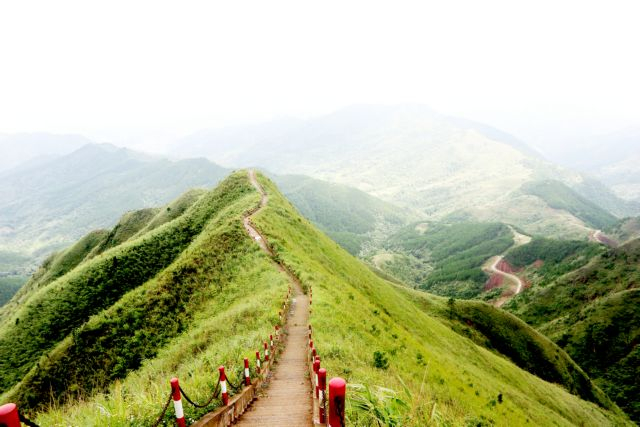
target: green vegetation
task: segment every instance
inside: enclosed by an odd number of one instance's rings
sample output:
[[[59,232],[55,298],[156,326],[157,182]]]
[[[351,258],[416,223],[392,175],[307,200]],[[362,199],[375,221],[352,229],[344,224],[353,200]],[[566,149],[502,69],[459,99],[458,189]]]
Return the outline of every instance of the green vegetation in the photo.
[[[550,180],[537,181],[524,184],[521,189],[524,193],[536,196],[543,199],[551,208],[565,210],[583,221],[588,225],[595,228],[602,229],[612,225],[617,221],[616,217],[594,203],[581,196],[560,181]]]
[[[4,276],[0,278],[0,308],[7,303],[27,280],[27,277],[23,276]]]
[[[400,257],[395,256],[392,261],[382,266],[385,270],[421,288],[440,295],[462,298],[472,298],[479,295],[487,278],[481,267],[488,258],[497,254],[501,254],[514,244],[511,230],[506,225],[499,223],[467,223],[448,224],[414,224],[404,228],[389,238],[385,244],[386,251],[401,253]]]
[[[561,386],[549,383],[521,369],[502,355],[478,345],[470,338],[456,332],[460,327],[458,320],[449,320],[447,300],[390,283],[378,276],[297,215],[290,203],[283,198],[269,181],[261,179],[269,194],[269,206],[255,217],[254,223],[267,237],[277,254],[301,280],[304,285],[313,287],[314,300],[311,321],[314,327],[314,341],[330,376],[343,376],[350,385],[350,397],[347,406],[350,425],[368,426],[377,419],[402,420],[402,425],[521,425],[625,424],[624,416],[595,388],[591,389],[596,401],[613,408],[610,412],[576,397]],[[543,345],[549,350],[541,349],[534,354],[555,359],[555,352],[562,353],[556,346],[523,323],[512,320],[533,337],[520,340],[528,351]],[[573,377],[568,371],[574,364],[564,355],[555,370],[566,381],[565,387],[570,390]],[[490,320],[504,321],[498,310],[487,306],[486,311],[496,314]],[[454,301],[455,309],[463,303]]]
[[[176,374],[191,397],[202,402],[212,391],[216,365],[225,364],[236,381],[243,357],[250,356],[273,327],[288,280],[242,229],[242,215],[258,204],[259,197],[243,171],[230,176],[218,188],[200,197],[183,215],[78,264],[75,268],[44,286],[25,294],[20,309],[3,323],[0,333],[2,363],[29,367],[27,374],[2,396],[2,401],[15,400],[43,426],[149,426],[167,399],[169,378]],[[468,307],[466,302],[428,295],[382,279],[305,220],[265,177],[259,177],[270,196],[267,207],[254,216],[253,223],[264,233],[278,258],[300,278],[304,288],[314,287],[313,323],[314,339],[330,376],[345,376],[350,387],[347,411],[350,425],[367,426],[378,420],[412,426],[437,425],[627,425],[624,415],[593,387],[593,404],[577,397],[585,391],[571,383],[580,377],[567,374],[571,361],[564,356],[554,363],[557,347],[514,318],[505,331],[493,322],[505,322],[504,314],[486,305]],[[44,346],[36,348],[36,339],[24,345],[14,340],[23,325],[34,337],[41,331],[40,318],[31,313],[36,305],[47,323],[57,322],[57,331],[75,324],[56,340],[52,329],[38,341]],[[558,384],[549,383],[515,365],[517,355],[544,358],[548,372],[557,373]],[[185,407],[189,424],[216,405],[200,410]],[[466,320],[477,317],[487,322],[465,335]],[[512,333],[515,345],[500,348],[498,340]],[[54,307],[61,315],[59,320],[49,314]],[[11,378],[3,367],[3,384]],[[11,354],[9,344],[23,347]],[[39,352],[44,356],[31,358],[29,352]],[[165,419],[170,424],[173,415],[170,410]]]
[[[594,257],[605,251],[603,245],[581,241],[566,241],[536,237],[529,243],[512,249],[506,254],[505,258],[509,264],[517,268],[525,268],[537,263],[537,265],[526,270],[527,277],[531,282],[544,286],[551,280],[585,265]]]
[[[53,349],[55,345],[93,316],[108,308],[130,291],[134,290],[171,265],[202,231],[209,220],[218,212],[251,190],[233,183],[240,178],[228,181],[193,205],[187,213],[157,229],[87,262],[68,274],[33,293],[10,318],[6,319],[0,331],[0,383],[5,391],[31,370],[33,365],[40,356]],[[125,370],[117,373],[122,375]]]
[[[4,175],[0,183],[0,227],[2,231],[0,250],[19,253],[28,258],[29,265],[41,263],[46,256],[71,244],[91,230],[111,227],[124,212],[151,206],[159,206],[167,203],[189,188],[216,185],[229,171],[204,159],[191,159],[174,161],[153,157],[107,144],[89,144],[70,154],[40,164],[36,167],[18,169]]]
[[[611,237],[617,242],[623,244],[635,239],[640,238],[640,217],[635,217],[633,218],[624,218],[612,226],[606,229],[606,235]]]
[[[139,286],[123,295],[119,300],[75,329],[33,367],[23,380],[3,396],[3,400],[16,400],[24,408],[41,408],[47,410],[38,417],[40,425],[150,425],[166,398],[169,377],[178,374],[193,399],[202,400],[211,393],[216,364],[225,364],[236,382],[244,357],[251,355],[271,330],[287,286],[287,280],[244,232],[240,218],[244,212],[257,205],[259,198],[242,172],[229,178],[215,190],[208,193],[179,218],[82,264],[61,279],[71,276],[85,265],[94,265],[101,259],[121,258],[127,249],[138,248],[143,242],[159,244],[160,235],[167,239],[169,231],[186,238],[186,234],[198,229],[200,219],[207,218],[201,230],[168,267]],[[205,409],[187,410],[187,415],[193,420],[216,407],[217,401]],[[59,280],[42,289],[46,290],[58,286]],[[142,265],[145,257],[139,257],[135,262]],[[127,265],[119,262],[118,269]]]
[[[318,227],[346,249],[353,255],[358,255],[366,243],[385,237],[392,231],[406,224],[413,217],[403,210],[357,189],[339,184],[330,183],[299,175],[280,175],[272,178],[284,194],[302,215],[309,219]]]
[[[594,380],[602,389],[636,421],[640,421],[640,390],[637,379],[640,375],[639,365],[635,362],[638,358],[638,341],[640,337],[640,299],[638,287],[640,280],[640,240],[635,240],[621,247],[608,250],[593,258],[585,258],[584,253],[593,254],[593,249],[587,245],[573,254],[569,252],[566,258],[554,257],[545,266],[549,272],[562,272],[572,264],[585,265],[564,275],[554,274],[545,275],[538,285],[513,299],[505,307],[558,343]],[[585,259],[579,261],[581,254]]]

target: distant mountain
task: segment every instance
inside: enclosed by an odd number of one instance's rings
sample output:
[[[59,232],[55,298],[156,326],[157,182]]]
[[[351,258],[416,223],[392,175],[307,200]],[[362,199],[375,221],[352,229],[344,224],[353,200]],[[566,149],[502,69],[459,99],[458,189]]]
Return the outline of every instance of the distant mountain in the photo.
[[[323,181],[300,175],[274,175],[270,177],[276,182],[283,193],[301,213],[327,234],[351,253],[355,255],[379,245],[381,241],[401,227],[418,218],[419,215],[409,210],[400,208],[357,189],[347,186]]]
[[[89,144],[67,155],[30,167],[20,168],[4,175],[0,182],[0,251],[7,251],[33,257],[38,257],[58,248],[64,247],[92,229],[112,226],[123,211],[164,204],[190,187],[212,187],[229,172],[203,158],[178,161],[171,161],[161,158],[151,157],[140,153],[106,144]]]
[[[587,139],[564,145],[560,144],[546,148],[545,154],[552,160],[592,175],[609,185],[619,197],[640,203],[640,146],[640,127],[631,127],[620,131],[603,135],[597,135]]]
[[[34,165],[55,157],[67,154],[84,145],[92,143],[92,141],[80,135],[58,135],[43,133],[24,133],[20,134],[0,134],[0,152],[3,154],[0,157],[0,176],[7,170],[20,166],[26,163]]]
[[[215,159],[223,155],[226,166],[260,166],[279,174],[302,174],[329,181],[352,186],[396,205],[417,210],[430,219],[438,220],[453,214],[473,220],[505,221],[501,216],[506,211],[513,213],[508,221],[531,233],[552,234],[567,237],[587,237],[592,227],[566,210],[550,207],[542,198],[530,194],[522,198],[521,186],[529,182],[550,179],[561,181],[596,203],[617,201],[616,197],[601,198],[580,174],[563,169],[545,160],[516,138],[486,125],[443,115],[421,106],[400,106],[353,106],[325,116],[304,121],[284,121],[252,127],[233,128],[201,133],[181,141],[174,146],[174,154],[198,152]],[[530,216],[544,213],[544,221]]]
[[[351,384],[347,398],[350,426],[389,425],[516,425],[578,425],[621,426],[631,424],[624,414],[557,345],[515,317],[480,302],[454,301],[411,290],[381,278],[300,216],[272,182],[259,174],[256,179],[269,197],[264,207],[250,219],[274,253],[262,252],[243,227],[243,218],[260,204],[261,196],[244,170],[231,174],[213,190],[184,196],[166,208],[125,214],[114,229],[89,234],[61,254],[51,257],[25,287],[0,313],[0,403],[14,402],[39,425],[153,425],[166,399],[168,379],[176,375],[195,402],[205,402],[211,394],[214,368],[224,363],[232,385],[244,371],[243,358],[254,353],[272,331],[291,281],[280,269],[283,264],[299,281],[306,294],[313,290],[313,308],[309,317],[316,346],[330,375],[341,375]],[[185,417],[193,421],[221,406],[218,398],[200,408],[184,405]],[[159,420],[166,425],[176,422],[172,409]],[[237,387],[228,387],[231,395],[238,393]],[[295,298],[307,298],[296,289]]]

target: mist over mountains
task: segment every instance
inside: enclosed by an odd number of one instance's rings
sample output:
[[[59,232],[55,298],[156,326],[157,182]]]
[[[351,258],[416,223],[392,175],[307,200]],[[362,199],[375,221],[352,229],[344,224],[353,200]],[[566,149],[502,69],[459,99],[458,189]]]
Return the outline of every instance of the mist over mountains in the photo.
[[[522,227],[530,233],[544,233],[568,237],[585,237],[594,225],[548,202],[550,195],[533,194],[522,186],[533,182],[554,180],[568,187],[581,197],[619,216],[632,216],[640,213],[640,204],[621,199],[592,176],[563,167],[549,161],[515,137],[486,125],[443,115],[423,106],[408,105],[394,106],[360,106],[347,108],[328,115],[304,121],[284,120],[253,126],[236,127],[197,133],[174,144],[171,151],[175,156],[199,154],[232,167],[255,165],[280,173],[307,175],[328,181],[349,185],[400,206],[418,210],[428,218],[439,220],[447,218],[467,218],[486,221],[506,221]]]

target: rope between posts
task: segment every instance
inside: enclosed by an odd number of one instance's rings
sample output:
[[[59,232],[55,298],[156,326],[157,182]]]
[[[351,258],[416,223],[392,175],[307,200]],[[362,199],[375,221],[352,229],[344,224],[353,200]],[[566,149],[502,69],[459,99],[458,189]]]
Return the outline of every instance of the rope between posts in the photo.
[[[19,414],[19,418],[20,422],[24,424],[28,427],[39,427],[37,424],[32,421],[31,421],[25,417],[21,414]]]
[[[227,375],[226,380],[230,387],[234,392],[239,392],[237,391],[241,390],[241,386],[235,385],[231,382],[228,376]]]
[[[167,400],[160,415],[156,420],[152,427],[158,427],[163,420],[168,408],[170,403],[172,399],[172,393],[170,392]]]
[[[201,405],[196,403],[188,397],[188,396],[184,391],[180,385],[179,387],[180,391],[187,402],[197,408],[204,408],[210,405],[217,396],[218,396],[220,383],[218,382],[214,391],[207,403]]]

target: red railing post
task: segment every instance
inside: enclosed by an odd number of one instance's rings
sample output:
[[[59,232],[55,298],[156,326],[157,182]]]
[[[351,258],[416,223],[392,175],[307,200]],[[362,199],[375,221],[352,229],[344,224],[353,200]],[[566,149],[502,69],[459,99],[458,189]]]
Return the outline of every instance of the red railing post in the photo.
[[[273,339],[273,335],[271,335],[269,336],[270,340],[270,348],[272,353],[273,353],[274,345]]]
[[[227,389],[227,381],[224,366],[220,366],[219,369],[220,378],[219,376],[220,384],[222,401],[225,406],[227,406],[229,402],[229,397]]]
[[[172,398],[174,406],[175,413],[176,419],[176,423],[178,427],[185,427],[186,425],[181,397],[179,382],[178,378],[172,378],[170,381],[172,393]]]
[[[250,373],[249,366],[249,360],[250,359],[246,358],[244,360],[244,367],[245,381],[245,385],[249,386],[251,383]]]
[[[341,378],[337,377],[330,380],[329,385],[329,427],[340,427],[344,426],[345,403],[346,387],[346,381]]]
[[[258,351],[256,351],[256,371],[259,375],[261,372],[261,363],[260,352]]]
[[[265,360],[265,361],[269,361],[269,350],[267,342],[264,342]]]
[[[326,396],[325,397],[326,391],[326,369],[322,368],[318,369],[319,393],[319,409],[318,420],[320,424],[326,424],[325,404]]]
[[[16,404],[12,403],[10,403],[0,406],[0,425],[8,427],[21,427],[18,410]]]

